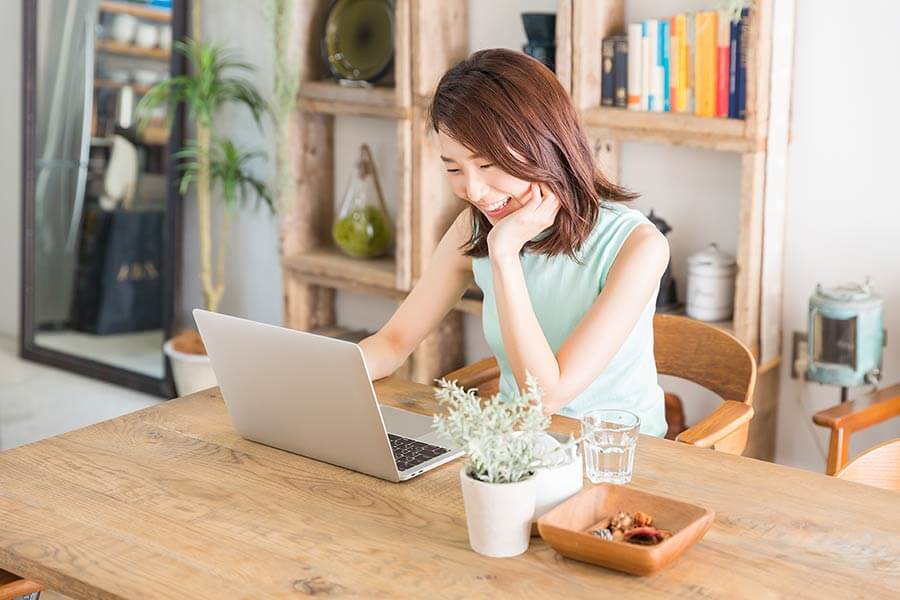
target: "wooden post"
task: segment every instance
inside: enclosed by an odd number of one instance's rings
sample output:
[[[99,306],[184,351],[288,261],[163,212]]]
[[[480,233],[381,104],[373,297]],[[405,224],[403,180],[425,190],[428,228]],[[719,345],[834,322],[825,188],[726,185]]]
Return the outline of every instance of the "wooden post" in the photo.
[[[286,159],[293,185],[288,188],[293,197],[279,198],[280,205],[286,212],[281,221],[281,252],[283,256],[290,256],[310,249],[322,243],[331,228],[333,206],[333,116],[303,112],[297,109],[279,133],[279,146]],[[334,291],[307,284],[292,275],[287,269],[283,269],[285,323],[292,328],[309,329],[334,324]],[[301,0],[294,4],[294,32],[296,39],[291,51],[296,52],[301,82],[317,79],[321,72],[318,48],[318,34],[323,17],[324,4],[313,0]]]

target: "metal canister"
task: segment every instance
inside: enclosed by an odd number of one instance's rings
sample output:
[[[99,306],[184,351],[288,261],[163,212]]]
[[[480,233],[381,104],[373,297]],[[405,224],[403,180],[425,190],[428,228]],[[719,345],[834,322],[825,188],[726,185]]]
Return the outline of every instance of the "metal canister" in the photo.
[[[867,282],[863,284],[852,283],[829,287],[818,285],[809,302],[808,321],[808,359],[807,378],[825,384],[847,387],[873,383],[880,379],[883,353],[886,337],[883,325],[883,301]]]

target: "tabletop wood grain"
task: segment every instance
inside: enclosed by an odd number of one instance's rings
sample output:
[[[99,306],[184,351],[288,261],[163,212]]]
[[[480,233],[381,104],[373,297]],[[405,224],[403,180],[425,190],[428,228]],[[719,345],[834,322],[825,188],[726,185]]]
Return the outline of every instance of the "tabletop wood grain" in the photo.
[[[633,577],[563,558],[535,537],[527,554],[511,559],[488,559],[469,550],[456,461],[403,484],[393,484],[241,439],[235,433],[217,390],[209,390],[0,454],[0,567],[36,580],[73,598],[297,598],[309,596],[377,598],[594,597],[603,592],[625,593],[622,597],[820,598],[888,597],[900,588],[900,495],[786,467],[646,437],[639,439],[633,486],[708,506],[717,516],[705,538],[679,561],[652,577]],[[375,383],[381,401],[426,413],[435,410],[429,387],[390,378]],[[571,429],[575,422],[558,418],[555,430]]]

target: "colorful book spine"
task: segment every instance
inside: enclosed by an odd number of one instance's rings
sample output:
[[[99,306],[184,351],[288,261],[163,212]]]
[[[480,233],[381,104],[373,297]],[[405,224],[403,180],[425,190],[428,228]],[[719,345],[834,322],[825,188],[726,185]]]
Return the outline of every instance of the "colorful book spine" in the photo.
[[[649,82],[649,62],[650,58],[649,43],[649,33],[647,29],[646,22],[641,22],[642,32],[641,70],[642,83],[641,86],[642,91],[640,111],[649,111],[649,95],[650,91]]]
[[[614,64],[614,40],[611,36],[602,40],[601,49],[602,70],[601,79],[601,104],[604,106],[614,106],[614,76],[613,72]]]
[[[716,81],[716,117],[728,117],[729,83],[730,27],[729,11],[719,10],[717,16]]]
[[[728,118],[738,118],[737,97],[738,75],[739,62],[738,59],[741,31],[740,26],[740,20],[735,21],[729,20],[730,37],[729,58],[729,83]]]
[[[696,14],[691,13],[686,15],[686,24],[685,31],[686,47],[685,52],[686,62],[686,104],[685,111],[689,114],[693,114],[695,110],[696,67],[696,54],[695,49],[696,27]]]
[[[648,110],[652,112],[662,112],[663,104],[662,86],[663,80],[660,62],[659,33],[659,22],[655,19],[647,19],[648,43],[650,50],[649,70],[650,88],[649,103]]]
[[[659,66],[662,78],[661,87],[662,104],[661,109],[662,112],[671,112],[670,83],[670,57],[669,53],[670,43],[670,36],[669,23],[668,19],[662,19],[658,20],[659,34],[658,42],[659,44]]]
[[[717,13],[713,11],[704,11],[697,14],[695,44],[696,81],[695,92],[695,114],[707,117],[713,117],[716,113],[716,55]]]
[[[749,9],[744,8],[741,12],[740,27],[740,37],[738,50],[738,68],[737,70],[738,80],[736,100],[737,108],[737,118],[743,119],[746,115],[746,84],[747,72],[748,46],[750,38],[749,31],[750,22],[749,13]]]
[[[668,49],[669,47],[669,84],[670,112],[677,112],[678,101],[680,57],[679,44],[679,33],[677,23],[677,17],[669,17],[669,29],[670,35]]]
[[[628,37],[625,35],[618,35],[613,37],[614,44],[613,69],[614,93],[614,106],[622,108],[627,108],[628,88]]]
[[[631,110],[641,110],[642,80],[642,52],[643,48],[642,37],[643,24],[637,23],[628,25],[628,42],[627,97],[627,108]]]

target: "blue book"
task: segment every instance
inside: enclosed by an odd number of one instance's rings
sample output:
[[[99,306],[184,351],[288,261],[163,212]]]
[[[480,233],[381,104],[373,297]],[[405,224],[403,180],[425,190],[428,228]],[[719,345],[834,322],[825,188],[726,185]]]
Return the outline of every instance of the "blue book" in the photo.
[[[659,31],[658,38],[659,49],[658,54],[659,65],[662,70],[663,77],[661,94],[662,108],[663,112],[671,112],[670,83],[670,69],[669,64],[670,58],[669,54],[670,50],[670,31],[668,19],[660,19],[658,22]]]
[[[746,87],[749,33],[750,20],[748,7],[741,10],[741,16],[739,25],[740,33],[740,37],[738,47],[738,58],[736,96],[736,106],[737,118],[744,119],[746,114]]]
[[[738,58],[741,35],[740,21],[730,21],[730,28],[729,68],[729,83],[728,114],[729,118],[738,118],[737,99]]]

